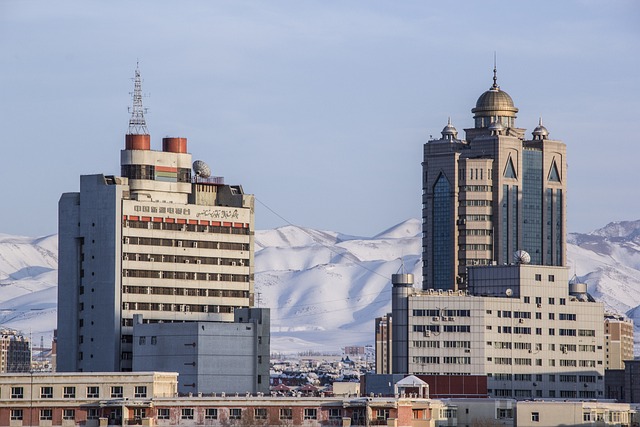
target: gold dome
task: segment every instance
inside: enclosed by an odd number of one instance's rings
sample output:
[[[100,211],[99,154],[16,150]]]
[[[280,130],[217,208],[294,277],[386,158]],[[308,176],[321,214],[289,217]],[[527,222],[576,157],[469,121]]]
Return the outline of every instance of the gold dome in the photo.
[[[512,98],[505,92],[501,90],[497,83],[496,71],[494,68],[494,82],[491,88],[480,96],[477,101],[476,107],[471,110],[474,114],[474,118],[481,117],[493,117],[497,116],[504,117],[515,117],[518,110],[514,105]]]

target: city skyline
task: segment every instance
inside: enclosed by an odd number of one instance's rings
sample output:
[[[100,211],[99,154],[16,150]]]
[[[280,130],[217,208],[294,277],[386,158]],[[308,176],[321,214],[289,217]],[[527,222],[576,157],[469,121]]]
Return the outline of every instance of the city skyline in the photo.
[[[640,201],[625,196],[633,193],[634,146],[611,129],[632,129],[639,103],[636,95],[640,84],[631,71],[637,68],[639,31],[634,25],[640,9],[635,3],[620,1],[606,7],[587,2],[545,3],[507,8],[463,2],[454,14],[449,6],[411,2],[392,8],[382,2],[282,4],[236,3],[199,4],[187,8],[164,4],[114,2],[109,4],[67,2],[53,6],[40,2],[4,1],[0,7],[0,45],[7,54],[0,60],[0,80],[3,84],[1,112],[8,161],[2,171],[3,195],[14,208],[1,211],[2,234],[42,235],[55,233],[57,199],[62,192],[77,190],[77,175],[96,172],[119,174],[118,155],[128,117],[132,73],[139,59],[143,80],[151,145],[157,149],[163,136],[189,137],[192,154],[230,182],[242,182],[246,193],[256,194],[256,227],[263,230],[285,224],[263,204],[296,225],[370,236],[406,219],[420,217],[420,155],[423,143],[440,132],[449,115],[459,131],[473,126],[471,110],[477,97],[490,87],[493,55],[497,50],[499,85],[512,96],[520,110],[517,122],[530,134],[541,116],[552,137],[564,140],[571,160],[568,171],[568,231],[588,232],[614,220],[635,220]],[[603,142],[609,152],[628,153],[614,161],[602,156]],[[482,20],[501,26],[497,32]]]

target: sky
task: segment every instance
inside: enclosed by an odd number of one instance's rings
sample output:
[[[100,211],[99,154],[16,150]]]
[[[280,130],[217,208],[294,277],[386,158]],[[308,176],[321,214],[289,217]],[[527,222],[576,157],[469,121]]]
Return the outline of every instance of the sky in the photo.
[[[473,126],[471,108],[492,82],[494,51],[498,61],[498,83],[513,99],[519,110],[516,126],[532,130],[541,116],[552,137],[566,142],[568,153],[568,231],[589,232],[612,221],[640,219],[640,199],[635,181],[640,147],[635,133],[640,109],[640,3],[636,1],[450,1],[238,1],[94,1],[0,0],[0,160],[0,233],[35,236],[57,233],[57,203],[62,193],[78,191],[80,174],[119,174],[119,151],[124,148],[136,62],[141,69],[147,122],[154,149],[160,149],[162,136],[187,137],[193,158],[207,161],[214,174],[256,196],[256,228],[267,229],[290,224],[370,237],[408,218],[420,218],[422,145],[433,135],[438,137],[449,116],[459,131]]]

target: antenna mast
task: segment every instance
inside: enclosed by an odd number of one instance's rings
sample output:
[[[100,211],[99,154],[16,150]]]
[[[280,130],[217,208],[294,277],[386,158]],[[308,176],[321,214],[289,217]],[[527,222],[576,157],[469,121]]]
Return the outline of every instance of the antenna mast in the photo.
[[[128,134],[133,135],[148,135],[149,133],[146,125],[146,121],[144,115],[147,111],[147,109],[143,107],[142,98],[142,91],[141,87],[142,81],[139,68],[139,64],[137,62],[136,67],[134,81],[134,92],[130,93],[132,95],[133,103],[132,107],[129,108],[129,112],[131,113],[131,117],[129,121],[129,129]]]

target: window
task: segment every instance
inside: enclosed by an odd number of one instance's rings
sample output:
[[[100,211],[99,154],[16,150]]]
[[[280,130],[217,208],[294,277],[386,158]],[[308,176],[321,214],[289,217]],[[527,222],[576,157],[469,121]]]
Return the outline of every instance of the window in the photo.
[[[43,398],[53,398],[53,387],[47,386],[43,386],[42,388],[41,386],[40,397]]]
[[[280,411],[280,420],[291,420],[292,418],[292,409],[290,408],[281,408]]]
[[[539,412],[532,412],[531,415],[531,421],[535,422],[539,422],[540,420]]]
[[[254,411],[254,419],[259,420],[263,420],[267,419],[267,409],[265,408],[255,408]]]
[[[550,313],[548,314],[549,320],[553,320],[555,319],[555,315],[554,313]]]
[[[63,389],[63,398],[75,398],[76,396],[76,387],[74,386],[65,386]]]
[[[504,409],[498,408],[497,411],[497,417],[498,419],[513,418],[513,416],[512,409]]]
[[[90,420],[95,420],[100,418],[100,410],[97,408],[89,408],[87,412],[87,419]]]
[[[377,409],[376,412],[376,419],[379,420],[387,420],[389,417],[389,409]]]
[[[99,398],[99,387],[97,386],[88,386],[87,389],[87,398]]]
[[[537,320],[541,320],[542,316],[542,314],[543,313],[539,312],[534,313],[536,314],[536,318]]]
[[[555,335],[555,329],[553,328],[549,328],[549,334],[550,336]]]
[[[548,277],[548,281],[550,282],[554,282],[555,280],[555,279],[554,275],[549,275]]]
[[[169,408],[158,408],[157,411],[157,419],[161,419],[166,420],[170,419],[170,412]]]
[[[112,386],[111,388],[111,392],[110,394],[111,398],[119,398],[123,397],[123,387],[121,386]]]
[[[39,419],[42,420],[52,420],[52,409],[41,409],[40,411],[40,415]]]
[[[542,279],[542,275],[540,274],[535,274],[535,281],[541,281]]]
[[[531,297],[527,296],[522,297],[524,298],[524,303],[530,303],[530,298]]]
[[[151,336],[151,345],[157,345],[157,336]]]
[[[144,408],[134,408],[134,419],[140,420],[138,419],[146,418],[146,409]]]
[[[229,411],[229,419],[241,419],[242,414],[242,410],[239,408],[230,408]]]
[[[23,387],[12,387],[11,390],[11,398],[14,399],[22,399],[24,396],[23,391]]]
[[[144,336],[140,336],[139,339],[139,345],[146,345],[146,337]]]
[[[147,397],[147,387],[145,386],[135,386],[134,393],[134,397],[137,398],[143,398]]]
[[[217,419],[218,417],[218,409],[216,408],[206,408],[205,411],[205,419]]]
[[[537,297],[535,298],[535,302],[537,305],[541,305],[542,303],[542,299],[541,297]]]
[[[307,420],[316,420],[317,418],[317,409],[315,408],[305,408],[304,411],[304,419]]]
[[[194,419],[194,409],[192,408],[182,408],[181,413],[181,419],[187,419],[191,420]]]
[[[12,409],[10,413],[10,419],[13,420],[22,420],[23,418],[23,410],[21,409]]]
[[[562,305],[566,305],[566,298],[560,298],[559,300],[559,304]]]
[[[549,297],[548,302],[550,305],[554,305],[555,303],[555,298],[551,297]]]
[[[329,419],[332,420],[337,420],[342,418],[342,410],[339,408],[330,408],[329,411]]]

